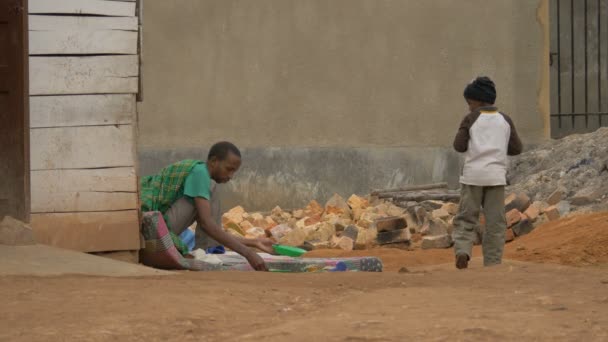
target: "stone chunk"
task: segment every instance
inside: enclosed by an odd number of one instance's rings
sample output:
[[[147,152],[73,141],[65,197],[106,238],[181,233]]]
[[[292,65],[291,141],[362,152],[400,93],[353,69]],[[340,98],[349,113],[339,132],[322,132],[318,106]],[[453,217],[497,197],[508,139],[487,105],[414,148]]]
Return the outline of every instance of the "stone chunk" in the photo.
[[[334,194],[327,202],[325,206],[325,215],[335,214],[341,217],[350,218],[352,217],[352,213],[350,208],[346,201],[338,194]]]
[[[307,239],[310,240],[328,241],[332,236],[336,234],[336,231],[335,226],[328,222],[324,222],[324,223],[319,224],[313,231],[308,234]]]
[[[407,228],[403,229],[384,232],[379,232],[377,235],[377,241],[379,245],[387,244],[403,242],[408,242],[411,238],[411,234]]]
[[[344,236],[348,237],[354,241],[356,241],[359,233],[359,229],[358,227],[353,225],[350,225],[343,231],[341,236],[344,237]]]
[[[555,205],[557,208],[559,212],[561,217],[565,216],[569,214],[571,210],[570,203],[567,201],[560,201],[559,203]]]
[[[303,218],[305,215],[304,210],[300,209],[298,210],[294,210],[292,214],[293,217],[298,220]]]
[[[303,245],[306,239],[307,234],[305,230],[297,228],[292,230],[287,233],[279,240],[278,241],[279,243],[284,245],[295,246],[297,247]]]
[[[563,199],[564,193],[562,190],[563,189],[557,189],[546,199],[546,203],[549,205],[554,205],[558,203]]]
[[[350,207],[350,208],[354,210],[355,208],[359,209],[363,209],[368,208],[369,204],[368,200],[364,198],[354,194],[352,195],[351,195],[347,201],[347,203]]]
[[[448,248],[452,246],[452,238],[448,233],[443,235],[435,236],[427,236],[423,237],[421,247],[423,249],[437,249]]]
[[[330,242],[327,240],[323,241],[319,240],[311,240],[309,241],[305,241],[303,245],[302,244],[303,249],[307,250],[308,251],[320,249],[329,249],[330,247]]]
[[[273,227],[269,230],[270,232],[271,237],[276,241],[280,241],[286,234],[293,230],[292,228],[285,224],[284,224]]]
[[[355,241],[349,237],[345,236],[340,236],[342,237],[333,236],[331,242],[331,247],[336,248],[344,250],[349,251],[353,250],[355,245]]]
[[[304,208],[303,213],[304,211],[304,216],[308,216],[312,217],[316,216],[320,216],[323,214],[324,210],[322,206],[317,202],[318,201],[313,200],[309,202],[309,204]],[[295,217],[295,212],[294,215]]]
[[[266,231],[263,229],[259,227],[254,227],[249,229],[248,230],[247,228],[245,237],[250,238],[259,238],[266,237]]]
[[[448,203],[447,203],[441,208],[445,210],[449,213],[449,215],[455,216],[458,212],[459,208],[458,204],[450,202]]]
[[[448,227],[446,223],[442,220],[438,219],[428,219],[422,227],[421,232],[422,235],[440,236],[441,235],[448,234]]]
[[[593,203],[604,194],[603,188],[597,187],[588,187],[590,188],[585,188],[578,191],[570,200],[572,204],[577,206],[591,204]]]
[[[526,219],[527,220],[522,220],[515,225],[511,228],[515,236],[521,236],[529,233],[534,229],[534,225],[531,221]]]
[[[0,244],[13,246],[28,245],[32,245],[36,243],[32,229],[26,224],[10,216],[5,216],[3,220],[0,223]]]
[[[360,227],[356,242],[355,243],[355,249],[367,249],[372,247],[377,244],[377,232],[376,228],[361,229]]]
[[[407,227],[407,224],[404,218],[400,217],[393,216],[389,217],[381,218],[375,220],[375,225],[378,232],[393,231],[391,230],[403,229]]]
[[[430,211],[431,211],[442,208],[445,203],[440,201],[432,200],[427,200],[420,203],[420,204],[425,210]]]
[[[436,209],[432,211],[432,217],[436,219],[439,219],[446,220],[450,215],[448,211],[442,207],[443,208]]]

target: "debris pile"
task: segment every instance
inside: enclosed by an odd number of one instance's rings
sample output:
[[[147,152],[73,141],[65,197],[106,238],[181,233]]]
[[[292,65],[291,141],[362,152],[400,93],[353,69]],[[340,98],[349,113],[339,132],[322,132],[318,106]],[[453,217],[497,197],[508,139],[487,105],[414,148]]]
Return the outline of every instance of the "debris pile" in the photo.
[[[324,206],[313,200],[304,208],[293,210],[284,210],[277,206],[269,213],[248,213],[240,206],[233,208],[222,216],[222,224],[227,231],[233,234],[250,238],[269,237],[281,244],[300,247],[307,250],[326,249],[338,249],[347,250],[372,248],[378,245],[408,249],[450,248],[453,243],[453,220],[458,211],[458,197],[453,191],[445,190],[443,195],[449,194],[449,201],[429,200],[423,193],[431,193],[431,198],[439,197],[437,188],[423,191],[414,190],[419,201],[410,200],[403,202],[394,198],[414,198],[406,193],[413,190],[403,190],[392,192],[393,196],[387,196],[388,192],[375,192],[371,195],[363,197],[353,194],[347,201],[335,193]],[[541,202],[532,203],[526,193],[510,194],[505,201],[509,229],[505,237],[506,242],[533,230],[536,225],[549,220],[559,219],[561,207]],[[485,221],[482,216],[480,220],[477,244],[481,242]]]
[[[520,155],[512,158],[507,177],[509,182],[509,191],[526,193],[534,201],[545,201],[551,205],[558,205],[560,213],[564,215],[571,211],[594,212],[608,209],[608,128],[601,128],[592,133],[572,135],[559,140],[553,140]]]
[[[223,227],[232,233],[247,237],[270,237],[282,244],[301,247],[308,250],[334,248],[346,250],[370,248],[379,245],[406,248],[449,248],[453,243],[453,220],[458,211],[459,190],[447,190],[447,184],[439,183],[373,191],[367,196],[353,195],[347,200],[336,194],[323,206],[313,200],[304,208],[286,211],[277,206],[269,213],[248,213],[241,207],[235,207],[222,217]],[[505,201],[505,209],[508,228],[504,238],[508,242],[529,233],[537,226],[549,221],[554,221],[573,212],[608,210],[608,128],[602,128],[593,133],[569,136],[560,140],[554,140],[513,158],[507,176],[509,184]],[[481,242],[486,221],[481,214],[477,243]]]

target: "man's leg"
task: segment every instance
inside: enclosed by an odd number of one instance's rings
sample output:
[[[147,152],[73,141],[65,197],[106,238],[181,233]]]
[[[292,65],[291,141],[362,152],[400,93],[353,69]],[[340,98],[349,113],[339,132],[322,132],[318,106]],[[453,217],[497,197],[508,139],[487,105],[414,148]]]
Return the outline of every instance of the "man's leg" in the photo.
[[[185,198],[183,197],[174,202],[172,206],[167,210],[166,215],[170,229],[173,233],[179,236],[185,229],[194,223],[196,216],[196,207]]]
[[[472,249],[476,235],[476,228],[479,224],[479,217],[482,200],[483,191],[483,187],[461,184],[461,195],[459,211],[454,220],[454,247],[458,268],[466,268],[469,260],[472,254]]]
[[[486,228],[482,243],[484,260],[484,265],[489,266],[501,263],[505,241],[506,223],[504,204],[504,186],[495,186],[491,187],[484,187],[483,211],[486,218]]]

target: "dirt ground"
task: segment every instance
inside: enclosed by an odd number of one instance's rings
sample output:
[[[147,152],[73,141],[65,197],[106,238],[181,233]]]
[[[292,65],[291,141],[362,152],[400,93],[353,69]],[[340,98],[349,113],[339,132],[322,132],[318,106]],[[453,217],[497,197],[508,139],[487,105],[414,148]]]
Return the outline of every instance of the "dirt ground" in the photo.
[[[0,311],[0,341],[201,341],[217,340],[234,341],[386,341],[421,340],[442,341],[499,340],[608,341],[608,212],[564,219],[541,226],[532,233],[507,245],[505,264],[495,267],[483,268],[479,257],[473,259],[471,268],[463,271],[454,270],[452,250],[410,251],[383,249],[350,252],[318,251],[312,255],[376,255],[383,259],[386,273],[341,273],[291,274],[242,272],[210,273],[181,272],[175,275],[132,278],[69,276],[42,277],[20,276],[0,276],[0,295],[4,299]]]

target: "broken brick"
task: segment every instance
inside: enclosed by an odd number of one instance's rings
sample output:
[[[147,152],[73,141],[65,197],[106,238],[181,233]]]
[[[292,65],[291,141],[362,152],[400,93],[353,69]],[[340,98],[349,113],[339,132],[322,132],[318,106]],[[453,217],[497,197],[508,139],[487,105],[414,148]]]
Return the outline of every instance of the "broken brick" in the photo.
[[[512,209],[506,213],[506,217],[507,227],[511,227],[516,224],[521,220],[521,212],[517,209]]]
[[[549,221],[551,221],[556,220],[560,218],[560,214],[559,209],[555,206],[550,206],[544,210],[544,214]]]
[[[525,212],[525,211],[529,206],[531,202],[529,197],[525,193],[522,192],[518,193],[513,193],[507,196],[504,201],[505,207],[505,211],[507,212],[513,209],[517,209],[521,212]]]
[[[422,235],[427,235],[436,236],[443,235],[448,233],[448,229],[447,225],[443,220],[437,219],[428,219],[422,227],[421,232]]]
[[[359,209],[363,209],[368,208],[369,204],[368,200],[364,198],[354,194],[352,195],[351,195],[347,201],[347,204],[354,210],[355,208]]]
[[[426,236],[422,238],[422,242],[421,247],[423,249],[441,249],[448,248],[452,246],[452,238],[448,233],[443,235],[435,236]]]
[[[359,229],[359,233],[355,242],[355,249],[366,249],[371,247],[377,244],[377,230],[374,228],[370,228],[366,229]]]
[[[334,248],[342,249],[343,250],[350,251],[354,249],[355,244],[354,240],[349,237],[345,236],[339,237],[333,236],[331,242],[331,246]]]
[[[338,194],[334,194],[327,202],[325,206],[325,215],[333,214],[337,214],[341,217],[351,218],[352,213],[350,208],[344,199]]]
[[[411,234],[407,228],[402,229],[385,232],[378,232],[377,237],[377,241],[380,245],[394,243],[403,242],[408,242],[411,238]]]
[[[341,236],[345,236],[350,238],[354,241],[356,241],[359,233],[359,228],[353,225],[349,225],[349,226],[345,228],[346,229],[342,232]]]
[[[305,242],[306,238],[307,235],[305,230],[303,229],[296,228],[288,232],[279,240],[277,241],[281,244],[291,246],[297,246],[295,247],[301,246]]]
[[[528,209],[527,208],[524,214],[528,217],[529,220],[533,222],[536,221],[536,220],[540,214],[540,208],[536,205],[534,204],[537,202],[535,202],[531,205],[530,205]]]
[[[442,207],[443,208],[436,209],[432,211],[432,217],[436,219],[443,219],[443,220],[447,219],[450,215],[448,211]]]
[[[269,230],[270,232],[271,237],[273,237],[275,241],[278,241],[284,236],[292,230],[294,230],[292,228],[284,224],[273,227]]]
[[[530,233],[534,228],[534,227],[533,223],[529,220],[522,220],[519,222],[511,228],[510,228],[515,236],[521,236]]]
[[[458,204],[450,202],[448,203],[447,203],[441,208],[445,210],[450,214],[448,215],[456,215],[458,212],[459,208]]]
[[[332,236],[336,234],[335,226],[328,222],[323,222],[317,226],[314,230],[308,233],[307,238],[309,240],[313,240],[328,241]]]
[[[375,226],[378,232],[393,231],[391,230],[403,229],[407,227],[407,224],[404,218],[400,217],[393,216],[391,217],[380,218],[375,220]]]
[[[510,242],[514,240],[515,238],[515,236],[513,230],[509,228],[509,229],[506,230],[505,235],[505,242]]]
[[[320,249],[329,249],[330,247],[330,242],[327,240],[321,241],[323,240],[311,240],[309,241],[305,241],[302,246],[303,248],[304,249],[308,251]]]

